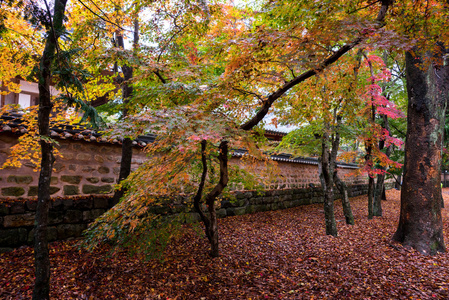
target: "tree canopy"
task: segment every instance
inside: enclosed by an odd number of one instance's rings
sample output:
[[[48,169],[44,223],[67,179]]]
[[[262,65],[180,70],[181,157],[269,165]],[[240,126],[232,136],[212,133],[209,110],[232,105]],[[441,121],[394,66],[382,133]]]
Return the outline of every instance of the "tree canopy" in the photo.
[[[203,222],[212,248],[211,256],[219,256],[215,202],[233,180],[253,189],[271,176],[249,176],[251,169],[228,167],[228,159],[234,147],[248,149],[248,161],[257,160],[267,165],[268,173],[273,170],[256,135],[251,132],[267,123],[295,125],[297,129],[280,145],[291,147],[309,145],[308,154],[320,154],[321,187],[329,192],[326,202],[326,226],[334,226],[331,214],[337,154],[350,159],[349,151],[340,152],[340,142],[357,145],[361,168],[370,178],[369,217],[382,214],[378,203],[374,199],[374,176],[381,184],[383,174],[401,169],[401,162],[405,164],[407,188],[402,197],[401,219],[395,239],[428,254],[446,250],[441,233],[440,181],[441,147],[447,96],[447,63],[449,7],[447,1],[428,0],[408,1],[379,0],[375,1],[252,1],[246,5],[223,1],[83,1],[57,1],[52,10],[46,2],[8,0],[0,2],[0,77],[3,94],[20,91],[15,77],[39,82],[40,97],[39,106],[28,111],[39,115],[38,122],[23,141],[37,151],[33,158],[41,159],[42,188],[38,197],[47,201],[51,166],[54,159],[53,141],[49,134],[51,108],[60,101],[83,110],[83,119],[129,141],[138,134],[151,133],[157,136],[156,142],[145,149],[154,159],[144,164],[120,185],[128,189],[119,204],[95,223],[90,232],[98,235],[96,240],[116,237],[117,229],[133,235],[138,227],[146,229],[145,216],[151,205],[170,196],[188,193]],[[99,109],[107,122],[108,130],[91,104],[99,97],[106,97],[109,102]],[[419,135],[432,145],[413,152],[414,141]],[[410,221],[410,214],[417,205],[427,212]],[[425,168],[430,179],[411,184]],[[408,101],[407,132],[403,121],[395,120],[402,116]],[[411,153],[430,158],[416,165]],[[50,83],[60,90],[59,98],[50,94]],[[18,159],[30,159],[21,148],[15,152]],[[404,134],[406,135],[405,162],[401,157]],[[418,124],[427,130],[420,133],[413,131]],[[427,220],[433,225],[432,230],[424,230]],[[328,229],[327,234],[336,235],[336,230]],[[45,227],[45,215],[38,223]],[[145,192],[150,185],[152,196]]]

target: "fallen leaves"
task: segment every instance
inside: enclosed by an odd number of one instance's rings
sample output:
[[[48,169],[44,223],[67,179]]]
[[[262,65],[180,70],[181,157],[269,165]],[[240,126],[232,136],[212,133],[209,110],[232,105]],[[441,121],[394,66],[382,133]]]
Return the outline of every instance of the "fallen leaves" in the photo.
[[[91,252],[77,249],[75,241],[51,243],[51,298],[56,299],[314,299],[449,299],[449,254],[440,254],[433,257],[428,257],[390,242],[391,236],[395,232],[399,215],[399,191],[392,190],[387,193],[388,201],[383,201],[384,217],[367,220],[367,198],[363,196],[350,199],[356,220],[355,226],[345,225],[339,200],[336,205],[339,233],[338,237],[325,236],[322,205],[313,205],[284,210],[232,217],[219,220],[221,248],[221,256],[215,259],[209,258],[207,239],[199,236],[191,228],[186,227],[185,233],[170,244],[166,251],[164,261],[157,260],[145,261],[139,256],[131,257],[124,251],[111,254],[106,244]],[[34,277],[32,248],[26,247],[0,255],[0,299],[27,299],[31,297]],[[448,241],[448,210],[443,209],[446,237]],[[449,195],[445,194],[446,205],[449,205]]]

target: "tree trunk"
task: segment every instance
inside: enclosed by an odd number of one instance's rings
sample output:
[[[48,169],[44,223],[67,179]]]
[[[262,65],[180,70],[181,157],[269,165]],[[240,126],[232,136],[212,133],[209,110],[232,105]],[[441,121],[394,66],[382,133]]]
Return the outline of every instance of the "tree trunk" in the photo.
[[[334,190],[333,188],[334,184],[333,179],[335,168],[335,163],[339,142],[338,125],[337,130],[336,138],[332,140],[332,151],[330,151],[329,146],[331,139],[329,135],[330,125],[328,122],[325,126],[323,134],[321,138],[322,139],[321,156],[319,159],[319,175],[323,191],[324,201],[325,226],[327,235],[338,236],[334,211]]]
[[[374,177],[369,176],[368,191],[368,219],[372,219],[374,215],[373,210],[373,204],[374,194],[375,184]]]
[[[385,188],[384,184],[385,180],[385,173],[384,173],[377,175],[377,182],[375,192],[374,194],[373,213],[374,216],[382,216],[382,207],[381,202],[383,195],[384,197]],[[383,122],[382,127],[388,131],[389,132],[391,131],[390,130],[388,118],[385,114],[381,117],[383,118]],[[392,150],[392,145],[389,145],[387,148],[385,153],[388,158],[390,157]],[[379,150],[385,149],[384,148],[385,142],[381,141],[379,144]],[[386,168],[382,166],[380,166],[381,171],[386,169]]]
[[[122,151],[120,167],[118,182],[119,183],[128,177],[131,172],[131,167],[133,151],[133,146],[131,138],[124,138],[122,145]],[[133,77],[133,68],[129,66],[125,65],[121,67],[124,76],[122,86],[122,94],[124,109],[123,107],[122,113],[123,119],[127,116],[129,111],[128,106],[129,100],[133,93],[133,88],[129,82]],[[113,205],[118,203],[125,192],[123,186],[120,190],[116,190],[113,197]],[[136,20],[134,23],[134,39],[133,44],[135,48],[139,40],[138,28],[138,24]],[[122,35],[118,35],[117,40],[118,46],[122,49],[124,49],[124,43]]]
[[[38,202],[36,210],[34,240],[35,274],[35,281],[33,293],[33,299],[49,299],[50,285],[50,265],[48,243],[48,217],[50,201],[50,184],[54,159],[53,152],[53,146],[50,140],[50,116],[53,105],[50,92],[51,68],[57,48],[58,39],[63,29],[63,20],[65,12],[66,0],[56,0],[54,4],[54,14],[52,27],[47,38],[40,64],[38,88],[39,88],[39,103],[38,120],[39,134],[43,137],[40,141],[41,149],[41,163],[38,187]]]
[[[441,179],[440,172],[443,126],[444,128],[444,114],[448,98],[449,78],[449,64],[448,57],[443,55],[448,52],[441,50],[436,58],[429,55],[420,55],[416,52],[406,52],[406,68],[408,99],[407,127],[405,161],[405,170],[401,198],[401,207],[399,224],[393,239],[424,254],[433,254],[446,251],[443,234],[443,228],[441,212]]]
[[[132,140],[126,137],[123,141],[122,146],[122,150],[120,168],[118,182],[119,183],[128,177],[131,171],[131,166],[133,149]],[[113,196],[113,205],[117,204],[123,196],[125,192],[125,190],[123,187],[118,190],[116,190]]]
[[[401,190],[402,184],[402,175],[400,175],[396,178],[398,179],[395,179],[395,189],[400,190]]]
[[[218,157],[220,165],[220,178],[218,183],[210,193],[206,196],[205,201],[208,208],[210,220],[210,225],[208,229],[209,234],[209,238],[211,245],[211,251],[210,253],[212,257],[218,257],[219,255],[218,229],[216,212],[215,207],[215,200],[222,192],[227,185],[228,181],[228,141],[222,141],[219,146],[219,153]]]
[[[194,207],[199,214],[205,226],[205,233],[211,245],[210,255],[213,257],[219,257],[219,247],[218,228],[215,203],[216,199],[222,192],[227,185],[228,181],[228,141],[222,141],[219,146],[219,153],[218,157],[220,166],[220,177],[219,181],[212,191],[207,194],[205,198],[209,216],[205,215],[200,206],[200,202],[207,173],[206,142],[204,139],[201,143],[202,151],[202,161],[203,169],[201,179],[198,190],[194,198]]]
[[[353,225],[355,224],[353,215],[348,195],[347,188],[346,184],[341,180],[340,179],[337,174],[337,171],[334,171],[334,180],[335,184],[339,190],[342,194],[342,206],[346,222],[346,224]]]

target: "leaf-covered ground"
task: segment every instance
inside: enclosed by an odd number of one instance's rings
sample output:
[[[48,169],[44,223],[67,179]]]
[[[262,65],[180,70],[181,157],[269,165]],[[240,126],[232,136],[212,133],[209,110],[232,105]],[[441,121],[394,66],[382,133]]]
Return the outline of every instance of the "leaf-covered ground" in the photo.
[[[388,201],[383,201],[384,217],[367,220],[366,196],[352,198],[351,202],[356,220],[356,226],[345,225],[343,219],[340,201],[336,201],[339,236],[335,238],[324,235],[323,209],[321,205],[313,205],[284,210],[228,218],[219,220],[221,248],[222,257],[211,259],[207,254],[208,246],[205,239],[187,228],[186,233],[169,245],[163,262],[159,260],[143,261],[136,257],[129,257],[125,252],[110,256],[106,246],[92,253],[78,250],[74,241],[51,243],[52,299],[449,299],[449,254],[427,257],[389,242],[396,228],[399,212],[399,192],[393,189],[387,193]],[[0,299],[29,299],[32,293],[33,275],[33,248],[26,247],[0,255]],[[446,207],[443,211],[446,238],[449,242],[448,211]],[[444,189],[446,205],[449,208],[449,189]]]

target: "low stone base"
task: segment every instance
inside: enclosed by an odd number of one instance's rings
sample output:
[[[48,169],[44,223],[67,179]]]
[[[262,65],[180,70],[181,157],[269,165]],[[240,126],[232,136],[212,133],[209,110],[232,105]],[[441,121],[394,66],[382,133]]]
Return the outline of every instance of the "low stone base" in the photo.
[[[217,216],[221,218],[259,212],[289,208],[323,202],[323,194],[321,188],[315,187],[306,189],[293,189],[235,192],[232,199],[222,199],[217,208]],[[73,237],[79,237],[92,221],[112,207],[112,198],[108,196],[89,196],[77,198],[60,198],[52,200],[49,217],[48,237],[49,241],[61,240]],[[33,245],[34,237],[34,219],[36,207],[36,200],[12,200],[0,203],[0,251],[7,251],[23,245]],[[182,204],[190,200],[185,198],[170,206],[153,208],[154,212],[166,215],[173,215],[182,212],[187,212],[184,222],[188,223],[200,221],[199,214],[191,210],[187,206]],[[366,194],[368,189],[366,185],[353,185],[348,187],[348,193],[350,197]],[[387,183],[386,189],[393,188],[393,183]],[[336,194],[336,200],[342,195]]]

